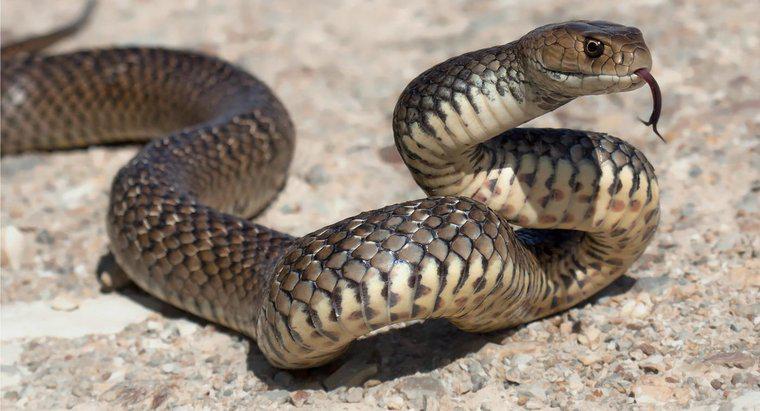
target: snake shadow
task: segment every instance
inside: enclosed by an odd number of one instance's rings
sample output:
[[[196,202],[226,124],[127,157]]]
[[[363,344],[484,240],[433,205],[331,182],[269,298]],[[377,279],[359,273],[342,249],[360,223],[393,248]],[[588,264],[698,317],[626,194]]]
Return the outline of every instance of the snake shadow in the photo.
[[[271,388],[292,391],[307,389],[321,389],[328,391],[362,385],[368,378],[384,382],[406,376],[434,371],[478,351],[488,343],[501,344],[524,326],[482,334],[464,332],[442,319],[431,320],[385,331],[354,342],[339,359],[321,367],[303,370],[281,370],[270,365],[254,341],[238,333],[180,310],[149,295],[133,284],[114,291],[151,310],[171,319],[181,318],[194,322],[200,326],[213,325],[220,331],[249,344],[249,348],[246,360],[247,369]],[[576,309],[595,303],[604,298],[627,293],[637,284],[634,278],[624,275],[595,295],[571,309]],[[101,257],[97,271],[118,269],[110,253]]]
[[[277,370],[274,378],[270,378],[271,367],[253,341],[248,356],[248,369],[273,389],[284,389],[290,391],[302,389],[313,389],[319,386],[328,391],[362,385],[368,378],[355,378],[354,375],[371,374],[369,378],[383,382],[418,373],[425,373],[437,370],[478,351],[488,343],[501,344],[528,324],[513,328],[486,333],[469,333],[460,330],[444,319],[435,319],[380,333],[354,342],[350,348],[337,360],[324,366],[305,370]],[[597,303],[601,299],[627,293],[635,286],[637,280],[625,274],[595,295],[570,309],[579,309],[587,305]],[[346,378],[332,378],[343,374]],[[561,315],[567,310],[554,315]]]

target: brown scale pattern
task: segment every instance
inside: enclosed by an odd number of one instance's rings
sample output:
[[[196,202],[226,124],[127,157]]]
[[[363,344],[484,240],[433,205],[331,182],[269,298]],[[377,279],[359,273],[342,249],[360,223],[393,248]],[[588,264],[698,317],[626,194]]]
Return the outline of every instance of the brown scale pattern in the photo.
[[[400,134],[409,133],[408,125],[419,123],[427,130],[433,134],[424,114],[432,111],[443,117],[447,116],[440,109],[440,102],[453,102],[453,96],[459,93],[469,98],[476,93],[490,93],[484,86],[489,83],[494,85],[498,93],[502,95],[509,93],[520,99],[524,98],[518,84],[525,80],[521,69],[518,65],[518,58],[514,44],[510,44],[488,48],[471,52],[452,58],[429,69],[422,73],[408,86],[398,101],[394,115],[394,132]],[[458,110],[456,103],[454,107]]]
[[[81,147],[93,144],[152,140],[114,178],[106,226],[114,256],[130,278],[149,293],[180,308],[252,336],[271,363],[282,368],[303,368],[324,364],[339,355],[355,338],[395,322],[436,317],[447,318],[463,330],[479,332],[517,325],[551,314],[584,300],[622,274],[643,251],[654,232],[659,215],[657,183],[651,166],[636,148],[607,135],[569,130],[499,130],[475,142],[472,135],[458,135],[454,140],[471,143],[448,152],[435,145],[442,141],[432,120],[482,115],[483,101],[510,96],[513,105],[535,104],[552,109],[570,99],[546,84],[547,73],[530,67],[540,49],[530,36],[556,36],[546,44],[575,44],[579,31],[603,27],[609,41],[640,41],[640,33],[618,26],[575,22],[537,30],[519,41],[455,57],[421,74],[401,95],[393,117],[396,142],[415,177],[429,193],[450,189],[457,181],[440,184],[454,169],[475,188],[452,196],[435,196],[364,212],[297,239],[245,220],[265,207],[283,187],[294,148],[294,128],[284,107],[263,83],[227,62],[192,52],[142,48],[95,50],[56,56],[4,59],[2,74],[2,154]],[[518,223],[531,228],[514,232],[509,223]],[[501,197],[509,193],[522,195],[508,201]],[[415,141],[416,128],[427,134]]]
[[[275,354],[274,363],[306,366],[332,357],[355,338],[386,325],[415,318],[447,317],[465,329],[482,331],[505,327],[500,310],[491,309],[493,305],[509,301],[515,306],[530,305],[533,298],[533,273],[538,272],[535,259],[520,243],[508,223],[482,204],[465,198],[449,197],[432,197],[395,205],[357,215],[298,239],[280,264],[269,294],[270,299],[259,319],[257,334],[269,336],[259,344],[264,352]],[[460,276],[448,275],[447,268],[454,264],[490,266],[506,261],[514,264],[511,270],[495,270],[488,274],[486,270],[462,271]],[[293,364],[291,358],[302,358],[303,364]],[[372,292],[375,285],[381,292]]]

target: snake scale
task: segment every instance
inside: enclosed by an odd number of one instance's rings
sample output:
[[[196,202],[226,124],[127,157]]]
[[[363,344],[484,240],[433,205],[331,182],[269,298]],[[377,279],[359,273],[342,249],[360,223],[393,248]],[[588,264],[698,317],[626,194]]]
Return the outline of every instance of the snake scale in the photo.
[[[659,221],[658,184],[652,167],[640,150],[617,138],[601,133],[563,129],[517,128],[523,123],[555,109],[580,96],[633,90],[648,82],[656,92],[652,124],[659,114],[659,91],[650,73],[652,59],[639,29],[601,21],[575,21],[539,27],[513,42],[460,55],[437,65],[418,76],[402,92],[393,115],[394,142],[413,177],[429,197],[364,212],[297,238],[246,220],[264,208],[284,186],[294,149],[294,128],[286,110],[267,86],[246,72],[222,60],[192,52],[154,48],[121,48],[84,51],[60,55],[5,58],[2,73],[2,154],[84,147],[95,144],[152,140],[114,177],[106,225],[112,253],[133,282],[154,296],[184,310],[252,337],[271,364],[284,368],[305,368],[327,363],[339,355],[356,339],[383,326],[414,319],[445,318],[464,331],[483,332],[519,325],[565,309],[589,297],[623,274],[644,251]]]

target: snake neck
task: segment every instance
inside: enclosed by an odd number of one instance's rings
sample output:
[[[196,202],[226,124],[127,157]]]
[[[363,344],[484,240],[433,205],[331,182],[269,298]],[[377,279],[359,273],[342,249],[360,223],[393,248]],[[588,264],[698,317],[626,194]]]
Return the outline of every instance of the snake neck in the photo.
[[[483,178],[473,171],[482,163],[487,163],[491,158],[490,150],[483,150],[484,143],[505,132],[553,110],[569,102],[572,98],[535,86],[526,78],[521,57],[514,42],[465,54],[431,68],[412,81],[401,94],[394,112],[393,124],[396,146],[415,180],[428,195],[451,195],[472,196]]]
[[[643,252],[651,239],[659,219],[658,185],[652,167],[639,151],[621,140],[604,134],[571,130],[516,128],[522,124],[568,103],[572,98],[531,83],[518,49],[511,43],[466,54],[428,70],[410,83],[401,95],[394,114],[394,136],[398,150],[417,183],[430,195],[449,195],[470,197],[485,204],[508,222],[529,229],[518,231],[518,238],[529,248],[534,259],[525,264],[526,270],[540,270],[545,280],[544,292],[535,294],[535,306],[550,308],[537,310],[532,315],[540,318],[572,305],[602,288],[624,273]],[[549,303],[540,298],[553,298]]]

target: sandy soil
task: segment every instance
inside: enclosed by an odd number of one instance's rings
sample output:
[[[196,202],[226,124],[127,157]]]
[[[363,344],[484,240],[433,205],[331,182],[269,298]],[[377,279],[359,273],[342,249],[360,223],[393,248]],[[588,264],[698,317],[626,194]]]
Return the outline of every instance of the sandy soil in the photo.
[[[298,127],[298,147],[287,189],[258,222],[299,235],[358,212],[423,195],[393,153],[390,115],[396,98],[407,81],[430,65],[455,54],[511,40],[541,24],[575,18],[604,19],[641,27],[655,56],[654,71],[665,96],[661,130],[670,143],[665,145],[635,119],[649,115],[649,91],[581,99],[535,121],[533,125],[593,129],[624,137],[643,150],[658,171],[662,192],[663,219],[656,239],[632,270],[589,304],[518,329],[485,335],[466,334],[441,321],[418,324],[358,342],[339,362],[314,370],[290,373],[272,368],[249,340],[182,313],[136,290],[103,295],[94,275],[108,248],[103,223],[111,177],[138,149],[132,146],[2,158],[1,220],[2,228],[0,403],[4,409],[147,407],[167,409],[305,407],[315,409],[384,408],[395,409],[612,408],[670,408],[749,409],[760,404],[759,340],[760,318],[760,234],[759,77],[753,59],[760,53],[759,6],[751,1],[528,1],[290,1],[198,0],[178,1],[104,0],[86,30],[54,47],[55,52],[95,46],[137,44],[191,48],[219,55],[248,69],[270,84],[288,107]],[[80,1],[2,1],[2,41],[45,30],[76,14]]]

